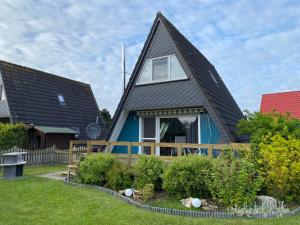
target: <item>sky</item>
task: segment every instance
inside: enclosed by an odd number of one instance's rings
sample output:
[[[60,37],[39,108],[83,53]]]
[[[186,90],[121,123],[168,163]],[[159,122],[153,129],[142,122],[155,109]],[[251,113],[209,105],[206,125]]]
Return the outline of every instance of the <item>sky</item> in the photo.
[[[215,67],[236,101],[242,110],[258,111],[260,106],[261,94],[268,93],[300,90],[300,1],[266,0],[237,1],[225,0],[189,0],[153,1],[143,0],[139,1],[123,0],[86,0],[82,1],[64,0],[0,0],[0,59],[30,67],[91,84],[92,89],[100,109],[107,108],[113,115],[122,94],[121,69],[121,47],[124,42],[126,49],[126,71],[131,73],[145,41],[157,12],[161,11],[208,59]]]

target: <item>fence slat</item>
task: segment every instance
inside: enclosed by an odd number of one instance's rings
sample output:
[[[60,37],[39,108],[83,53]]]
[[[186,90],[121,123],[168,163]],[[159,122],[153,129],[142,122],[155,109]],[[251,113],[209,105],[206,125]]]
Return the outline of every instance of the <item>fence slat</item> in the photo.
[[[64,150],[58,149],[54,146],[50,147],[51,148],[33,150],[25,149],[17,147],[12,147],[14,148],[4,150],[0,150],[0,163],[1,165],[4,161],[2,155],[6,153],[15,152],[26,152],[28,153],[23,155],[23,160],[25,160],[27,165],[48,165],[63,164],[67,164],[69,161],[69,149]]]

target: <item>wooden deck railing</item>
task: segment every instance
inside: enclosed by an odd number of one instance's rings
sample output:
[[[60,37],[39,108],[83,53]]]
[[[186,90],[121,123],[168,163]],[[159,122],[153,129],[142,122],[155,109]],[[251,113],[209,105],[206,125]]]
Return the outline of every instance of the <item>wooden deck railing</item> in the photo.
[[[233,149],[238,151],[240,149],[250,149],[250,144],[233,143],[227,144],[204,144],[182,143],[168,143],[146,142],[131,142],[117,141],[119,142],[113,141],[94,141],[77,140],[70,141],[69,158],[69,164],[73,164],[73,162],[78,160],[78,154],[74,154],[79,148],[81,153],[84,145],[86,149],[85,153],[89,154],[94,152],[94,146],[102,146],[98,149],[108,152],[112,152],[113,146],[123,146],[127,147],[127,153],[111,153],[127,161],[128,166],[131,166],[132,159],[136,159],[145,154],[143,151],[139,154],[132,154],[132,147],[146,147],[150,148],[150,155],[156,155],[156,147],[160,147],[171,148],[176,150],[176,156],[170,155],[172,156],[159,156],[164,160],[169,160],[175,157],[179,157],[187,154],[186,149],[202,149],[207,151],[207,156],[212,158],[213,154],[213,149],[222,152],[228,149]]]

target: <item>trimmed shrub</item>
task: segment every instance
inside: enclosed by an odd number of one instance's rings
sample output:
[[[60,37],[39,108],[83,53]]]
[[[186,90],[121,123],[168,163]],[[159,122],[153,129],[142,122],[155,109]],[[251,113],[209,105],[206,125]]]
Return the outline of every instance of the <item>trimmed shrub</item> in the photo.
[[[221,158],[214,161],[213,168],[211,174],[211,179],[208,179],[207,182],[210,192],[214,199],[227,206],[244,206],[252,204],[254,202],[257,193],[260,189],[262,181],[260,176],[257,175],[255,164],[243,159],[235,159],[231,158],[230,160]]]
[[[107,181],[107,173],[112,167],[116,162],[117,160],[115,157],[110,154],[100,153],[96,153],[98,154],[93,154],[88,156],[82,161],[80,162],[79,173],[79,177],[81,182],[86,183],[101,185],[104,185]]]
[[[140,193],[144,202],[148,202],[152,197],[153,199],[154,193],[154,185],[152,184],[147,184],[141,189]]]
[[[184,157],[179,157],[173,161],[165,171],[163,175],[163,188],[168,194],[183,198],[190,197],[197,197],[201,198],[211,196],[207,186],[206,182],[210,177],[210,173],[212,166],[212,162],[208,157],[200,156],[182,156]]]
[[[24,124],[13,124],[7,123],[9,124],[0,123],[0,151],[3,150],[5,150],[11,148],[15,146],[20,146],[24,145],[26,137],[26,129]]]
[[[271,138],[271,143],[267,144],[262,142],[259,146],[261,158],[259,161],[261,168],[261,172],[264,177],[264,187],[266,188],[267,194],[282,200],[288,201],[295,200],[300,202],[300,139],[298,139],[291,137],[287,139],[282,137],[281,135],[277,134]]]
[[[111,168],[107,173],[106,180],[107,178],[107,187],[114,190],[121,190],[123,189],[132,187],[134,179],[132,171],[125,166],[122,162],[118,161],[116,161]]]
[[[135,179],[135,183],[134,184],[136,188],[142,188],[146,185],[149,184],[153,184],[155,190],[160,190],[161,188],[162,181],[161,176],[163,172],[164,167],[163,163],[158,157],[152,156],[142,156],[137,162],[134,166],[133,169]]]

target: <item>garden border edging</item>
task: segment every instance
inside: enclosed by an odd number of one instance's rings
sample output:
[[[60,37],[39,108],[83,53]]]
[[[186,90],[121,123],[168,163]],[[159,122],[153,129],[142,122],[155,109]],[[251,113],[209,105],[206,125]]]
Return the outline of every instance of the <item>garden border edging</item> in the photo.
[[[94,185],[85,184],[77,183],[65,180],[64,182],[67,184],[74,186],[86,188],[92,188],[107,193],[120,199],[124,202],[125,202],[138,208],[141,208],[149,211],[167,214],[172,215],[177,215],[194,217],[205,218],[216,218],[220,219],[235,218],[247,218],[251,219],[272,218],[277,218],[280,216],[277,214],[264,214],[242,215],[235,213],[226,212],[212,211],[193,211],[183,210],[168,208],[163,208],[151,206],[139,203],[140,202],[134,201],[134,200],[123,195],[121,195],[117,192],[106,188]],[[289,212],[283,214],[283,216],[291,216],[300,213],[300,207],[297,207],[297,208]]]

